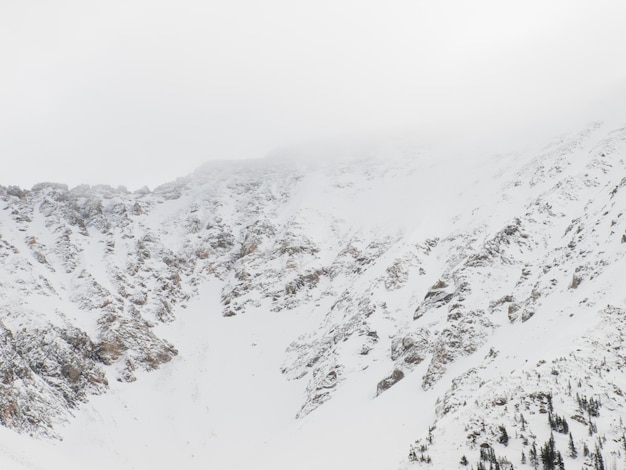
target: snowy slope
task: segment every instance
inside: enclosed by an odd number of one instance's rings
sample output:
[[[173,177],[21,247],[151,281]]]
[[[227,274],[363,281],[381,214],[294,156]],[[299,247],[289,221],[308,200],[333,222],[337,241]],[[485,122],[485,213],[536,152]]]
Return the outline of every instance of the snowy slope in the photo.
[[[0,423],[23,434],[5,432],[0,461],[10,468],[105,468],[344,469],[460,468],[462,455],[476,469],[482,452],[483,464],[529,468],[533,441],[539,450],[550,437],[550,419],[565,417],[579,456],[569,457],[568,435],[552,430],[566,467],[598,466],[600,454],[608,468],[626,468],[622,423],[626,409],[623,342],[626,223],[626,127],[596,123],[539,148],[496,155],[471,146],[421,145],[409,139],[291,149],[260,161],[213,163],[160,188],[131,193],[122,188],[39,185],[27,192],[15,187],[0,188],[0,288],[3,293],[0,303]]]

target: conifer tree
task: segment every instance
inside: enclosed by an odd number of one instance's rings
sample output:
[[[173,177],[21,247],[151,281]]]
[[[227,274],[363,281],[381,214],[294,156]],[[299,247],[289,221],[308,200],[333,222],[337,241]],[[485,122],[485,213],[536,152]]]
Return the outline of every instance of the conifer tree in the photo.
[[[505,427],[503,426],[499,426],[500,434],[498,438],[498,442],[506,446],[507,446],[509,441],[509,437]]]
[[[530,463],[535,470],[539,467],[538,466],[539,461],[537,451],[536,444],[533,440],[533,443],[529,452],[529,457]]]
[[[543,470],[554,470],[555,466],[554,465],[556,458],[555,444],[553,435],[551,434],[550,438],[542,448],[540,453],[543,466]]]
[[[559,470],[565,470],[564,462],[561,454],[558,450],[556,453],[555,464],[556,468]]]
[[[596,445],[594,456],[594,466],[595,470],[605,470],[603,458],[599,447]]]
[[[549,413],[548,418],[551,429],[560,433],[567,434],[569,431],[569,427],[566,419],[562,417],[557,414]]]
[[[569,434],[569,444],[568,442],[569,456],[572,458],[576,459],[578,454],[573,439],[571,432]]]

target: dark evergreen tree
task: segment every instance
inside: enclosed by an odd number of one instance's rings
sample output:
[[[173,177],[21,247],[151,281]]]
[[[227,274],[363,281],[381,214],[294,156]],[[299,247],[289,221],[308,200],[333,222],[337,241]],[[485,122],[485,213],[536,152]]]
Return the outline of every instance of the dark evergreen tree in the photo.
[[[521,456],[521,462],[522,464],[526,464],[527,462],[526,454],[525,454],[523,450],[522,449]]]
[[[597,432],[597,428],[596,424],[591,421],[591,415],[589,415],[589,423],[588,430],[589,436],[593,436],[593,434]]]
[[[600,415],[599,411],[601,404],[599,399],[597,400],[592,397],[588,398],[583,395],[582,397],[577,393],[577,399],[580,410],[587,412],[589,416],[596,417]]]
[[[549,413],[548,418],[551,429],[555,431],[566,435],[569,431],[569,427],[567,422],[565,418],[553,413]]]
[[[549,412],[551,413],[553,412],[553,408],[552,395],[553,394],[549,393],[545,396],[547,397],[548,407]]]
[[[548,441],[544,445],[541,449],[540,454],[544,470],[555,470],[556,453],[555,446],[554,437],[551,435]]]
[[[571,432],[569,434],[569,444],[568,442],[569,456],[572,458],[576,459],[578,454],[573,439]]]
[[[565,470],[564,462],[561,454],[558,450],[556,453],[555,466],[558,470]]]
[[[597,470],[605,470],[603,458],[599,447],[596,444],[593,461],[594,461],[594,469]]]
[[[586,443],[587,442],[583,443],[583,454],[585,457],[589,456],[589,449]]]
[[[460,460],[460,464],[464,466],[467,466],[469,462],[465,455],[463,455]]]
[[[507,446],[509,441],[509,437],[507,431],[505,427],[501,425],[499,428],[500,434],[498,438],[498,442],[506,446]]]
[[[536,449],[536,444],[533,440],[533,443],[529,452],[529,458],[531,466],[536,470],[538,467],[539,462],[537,448]]]

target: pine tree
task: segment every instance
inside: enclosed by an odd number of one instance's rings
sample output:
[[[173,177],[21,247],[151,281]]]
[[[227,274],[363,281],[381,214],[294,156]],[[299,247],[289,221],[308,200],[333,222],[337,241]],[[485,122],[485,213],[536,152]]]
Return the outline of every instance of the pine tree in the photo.
[[[561,454],[558,450],[556,453],[556,457],[555,461],[556,467],[558,470],[565,470],[564,462]]]
[[[461,458],[460,463],[461,465],[466,466],[467,466],[469,462],[468,461],[465,455],[464,454]]]
[[[522,449],[521,456],[521,462],[522,464],[526,464],[527,462],[526,454],[525,454],[523,450]]]
[[[568,443],[569,455],[570,457],[576,459],[578,454],[575,446],[571,432],[569,434],[569,445]]]
[[[548,415],[548,419],[551,429],[557,432],[565,434],[569,433],[569,427],[566,419],[556,414],[550,412]]]
[[[594,456],[594,466],[595,470],[605,470],[604,463],[602,455],[598,446],[596,445]]]
[[[541,459],[543,466],[543,470],[554,470],[555,466],[554,465],[556,458],[555,444],[553,435],[551,435],[549,439],[546,443],[541,449]]]
[[[589,415],[589,423],[588,430],[589,436],[593,436],[593,434],[597,432],[597,428],[596,424],[591,421],[591,415]]]
[[[538,468],[538,463],[539,463],[536,445],[536,444],[533,440],[533,443],[529,452],[529,457],[530,463],[535,470]]]
[[[553,411],[553,409],[552,394],[550,393],[547,394],[548,408],[549,412],[552,413]]]
[[[509,437],[505,427],[503,426],[499,426],[500,434],[498,438],[498,442],[506,446],[507,446],[509,441]]]

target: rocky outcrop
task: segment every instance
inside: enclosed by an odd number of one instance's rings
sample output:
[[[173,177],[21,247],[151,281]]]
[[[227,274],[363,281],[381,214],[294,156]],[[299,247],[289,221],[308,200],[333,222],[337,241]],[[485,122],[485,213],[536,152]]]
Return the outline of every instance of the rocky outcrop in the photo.
[[[487,353],[492,338],[506,328],[529,328],[544,315],[567,315],[565,308],[581,305],[596,313],[603,300],[602,276],[623,259],[624,221],[622,195],[626,146],[623,129],[609,133],[596,126],[532,155],[510,161],[490,160],[502,176],[469,182],[464,174],[420,199],[411,192],[421,190],[427,157],[338,161],[324,165],[274,160],[206,166],[192,175],[154,189],[137,191],[101,186],[71,188],[46,182],[27,190],[0,187],[0,269],[2,344],[0,421],[7,426],[33,433],[53,434],[54,424],[68,418],[72,409],[94,393],[103,393],[111,381],[134,381],[138,370],[154,370],[177,355],[177,346],[159,337],[157,325],[174,321],[209,278],[221,284],[221,314],[225,317],[290,313],[313,325],[308,332],[295,334],[280,366],[286,380],[301,384],[301,407],[293,414],[304,418],[333,397],[350,378],[376,364],[376,376],[370,383],[372,397],[413,374],[424,390],[434,390],[463,377],[473,386],[480,382],[475,361],[493,361]],[[453,390],[442,405],[441,418],[464,407]],[[448,183],[455,170],[436,160],[427,160],[438,173]],[[411,201],[411,210],[397,210]]]

